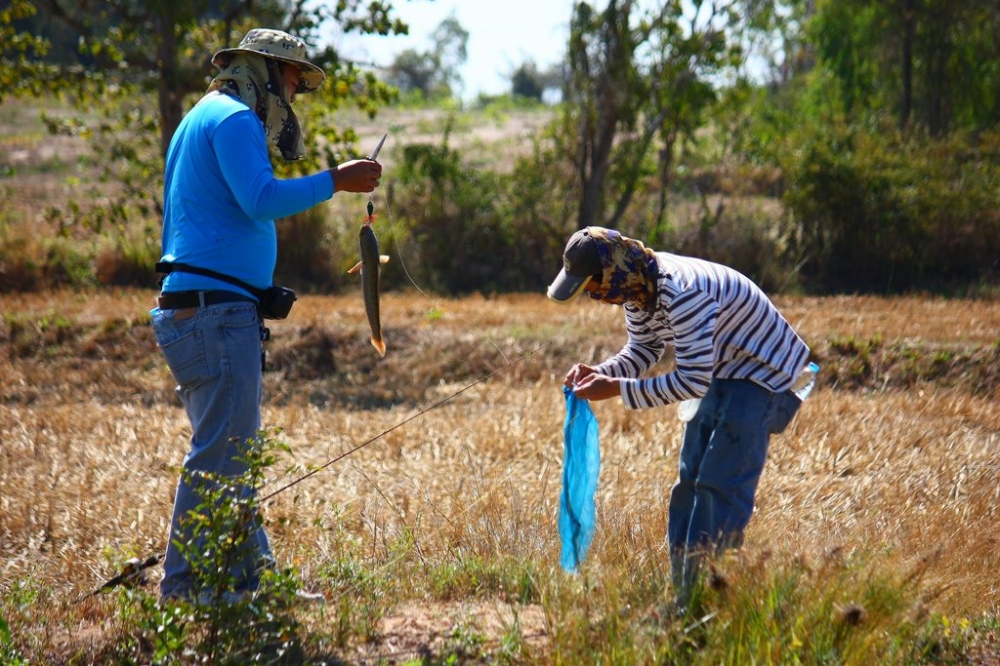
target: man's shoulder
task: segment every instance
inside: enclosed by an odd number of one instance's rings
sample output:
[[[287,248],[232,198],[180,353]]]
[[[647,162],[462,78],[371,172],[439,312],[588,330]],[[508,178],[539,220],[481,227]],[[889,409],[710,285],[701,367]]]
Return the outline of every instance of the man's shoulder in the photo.
[[[195,106],[190,113],[203,122],[216,124],[231,117],[244,113],[253,115],[249,107],[241,100],[232,96],[218,92],[209,92]]]

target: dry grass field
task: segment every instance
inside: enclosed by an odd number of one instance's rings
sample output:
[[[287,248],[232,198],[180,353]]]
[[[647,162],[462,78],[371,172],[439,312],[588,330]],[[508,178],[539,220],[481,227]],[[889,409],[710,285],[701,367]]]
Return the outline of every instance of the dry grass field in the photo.
[[[470,654],[492,662],[513,634],[519,638],[514,662],[572,663],[567,646],[576,613],[618,609],[625,590],[668,575],[665,516],[682,428],[673,408],[629,413],[617,400],[596,404],[602,454],[597,533],[582,577],[559,572],[556,519],[561,485],[563,401],[560,378],[574,361],[600,361],[623,341],[619,310],[587,302],[560,308],[536,294],[454,300],[414,293],[384,294],[383,317],[388,354],[380,360],[368,343],[360,295],[302,298],[287,321],[273,323],[265,383],[264,421],[279,427],[293,454],[274,467],[265,493],[357,446],[362,448],[265,503],[266,520],[279,562],[297,568],[306,586],[324,593],[331,602],[325,610],[298,610],[306,636],[329,636],[340,600],[370,608],[367,623],[334,648],[315,637],[306,652],[352,663],[438,663],[427,655]],[[1000,411],[1000,302],[835,297],[776,299],[809,343],[823,369],[819,385],[787,432],[775,438],[742,555],[718,565],[731,590],[750,589],[794,564],[813,576],[836,558],[845,591],[849,575],[900,582],[912,617],[934,617],[944,636],[991,617],[993,630],[963,639],[974,664],[1000,659],[995,628],[1000,596]],[[107,595],[77,600],[116,572],[124,558],[161,552],[188,425],[147,323],[153,291],[0,294],[0,610],[20,654],[32,662],[98,663],[123,650],[127,597]],[[486,575],[498,568],[531,571],[533,592],[526,600]],[[371,588],[345,581],[345,561],[372,576],[394,579]],[[781,649],[756,659],[785,662]]]
[[[384,360],[370,347],[360,292],[301,298],[287,321],[272,323],[262,416],[292,450],[268,470],[265,495],[348,452],[355,451],[264,503],[264,515],[279,564],[296,569],[305,587],[324,593],[327,606],[292,608],[304,660],[314,663],[732,663],[1000,663],[1000,301],[850,297],[775,299],[810,345],[822,369],[818,386],[786,433],[774,438],[744,550],[716,563],[705,616],[664,619],[657,608],[670,595],[665,515],[683,428],[672,407],[631,413],[615,400],[596,404],[602,455],[595,540],[579,577],[560,572],[557,521],[563,454],[563,375],[574,362],[598,362],[619,349],[624,337],[620,310],[587,302],[564,308],[547,302],[540,284],[537,294],[452,299],[411,291],[383,295]],[[149,326],[150,289],[0,293],[0,663],[205,663],[204,653],[177,648],[154,660],[175,622],[152,609],[159,568],[145,587],[81,598],[117,572],[127,558],[162,553],[188,425]],[[97,188],[80,169],[81,142],[44,134],[37,113],[61,108],[5,103],[0,110],[1,248],[42,257],[54,223],[39,215],[46,205],[79,195],[75,180]],[[509,151],[540,119],[515,114],[484,125],[456,127],[455,140],[472,149]],[[392,123],[412,137],[441,135],[441,120],[418,113],[358,128],[366,147]],[[98,242],[85,234],[65,242]]]

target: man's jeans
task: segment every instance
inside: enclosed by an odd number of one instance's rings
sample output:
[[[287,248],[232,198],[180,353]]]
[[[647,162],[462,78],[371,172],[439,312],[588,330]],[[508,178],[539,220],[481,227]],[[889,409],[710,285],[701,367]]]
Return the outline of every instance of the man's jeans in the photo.
[[[742,546],[745,529],[753,512],[755,494],[766,459],[770,435],[784,431],[802,403],[791,391],[775,394],[750,381],[714,379],[694,418],[687,423],[680,455],[679,478],[672,490],[669,510],[668,537],[671,548],[674,580],[681,593],[688,589],[697,575],[699,557],[691,557],[698,551]]]
[[[180,310],[151,310],[152,324],[158,343],[177,384],[176,391],[185,408],[193,430],[189,451],[183,461],[184,472],[177,486],[170,533],[164,563],[164,577],[160,585],[161,597],[197,594],[189,563],[175,543],[175,539],[195,552],[203,552],[203,539],[186,524],[188,516],[202,501],[198,488],[205,480],[186,478],[193,472],[204,472],[236,478],[246,472],[246,464],[239,459],[247,441],[256,436],[260,428],[261,372],[261,324],[254,303],[234,302]],[[254,529],[252,523],[247,527],[254,530],[230,571],[236,590],[257,588],[260,567],[273,565],[273,557],[263,527]],[[240,493],[247,497],[253,489],[243,488]]]

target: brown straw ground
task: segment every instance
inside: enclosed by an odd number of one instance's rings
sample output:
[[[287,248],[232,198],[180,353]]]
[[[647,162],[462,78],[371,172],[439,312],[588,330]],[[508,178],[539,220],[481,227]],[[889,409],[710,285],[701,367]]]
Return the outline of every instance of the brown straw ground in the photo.
[[[618,309],[586,303],[560,308],[537,295],[456,299],[390,292],[382,301],[387,357],[380,361],[368,342],[360,295],[302,298],[287,321],[273,323],[263,412],[265,422],[279,426],[294,455],[273,470],[272,489],[370,439],[376,441],[268,502],[265,514],[280,561],[298,567],[305,581],[343,552],[346,542],[364,544],[374,567],[388,566],[392,544],[407,532],[421,557],[434,561],[501,554],[556,567],[559,549],[556,525],[562,461],[563,376],[573,362],[600,362],[624,340]],[[921,566],[932,607],[954,616],[973,615],[1000,605],[1000,482],[997,362],[1000,303],[911,298],[841,298],[778,298],[778,304],[812,347],[825,376],[787,432],[774,438],[745,548],[818,562],[832,553],[856,554],[901,574]],[[125,555],[157,553],[164,543],[177,471],[190,430],[148,326],[151,291],[110,292],[0,295],[0,355],[0,594],[29,580],[49,591],[40,606],[49,609],[51,631],[68,604],[106,579]],[[620,567],[629,562],[665,560],[666,511],[682,429],[673,407],[629,413],[617,400],[593,405],[600,424],[602,464],[598,499],[598,530],[590,557],[595,567]],[[441,630],[431,618],[464,612],[489,624],[487,606],[437,605],[414,600],[385,619],[382,636]],[[500,373],[386,435],[379,434],[495,370]],[[525,617],[536,630],[543,621]]]

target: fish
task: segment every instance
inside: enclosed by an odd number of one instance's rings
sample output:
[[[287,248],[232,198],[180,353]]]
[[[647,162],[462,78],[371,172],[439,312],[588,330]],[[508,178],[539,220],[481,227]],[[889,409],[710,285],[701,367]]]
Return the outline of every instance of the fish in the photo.
[[[386,348],[381,332],[380,309],[380,264],[388,263],[389,259],[388,255],[381,255],[378,241],[371,224],[371,213],[369,218],[361,227],[359,234],[359,245],[361,260],[347,272],[352,273],[361,272],[364,305],[371,333],[370,341],[381,357],[385,356]]]
[[[367,206],[367,215],[359,233],[359,245],[361,261],[348,271],[350,273],[361,272],[364,304],[371,333],[370,341],[382,358],[386,352],[386,347],[381,332],[380,309],[380,264],[387,263],[390,258],[386,255],[381,255],[377,238],[372,227],[375,218],[373,202],[370,197]],[[368,159],[375,161],[387,137],[385,133]]]

